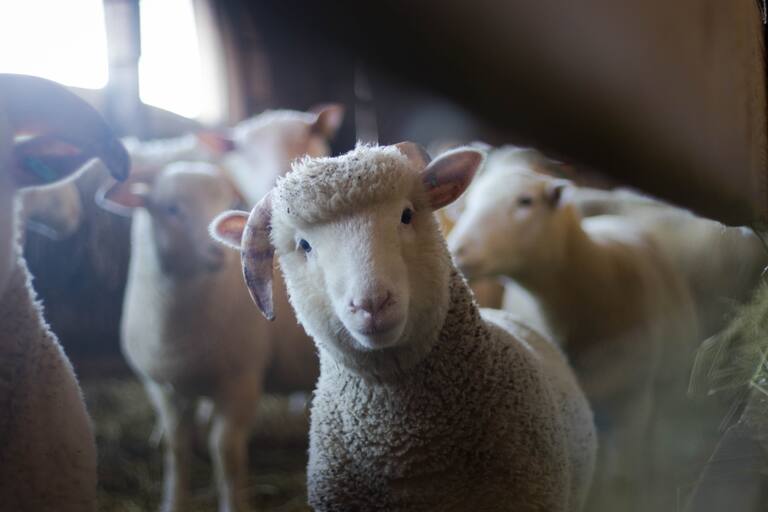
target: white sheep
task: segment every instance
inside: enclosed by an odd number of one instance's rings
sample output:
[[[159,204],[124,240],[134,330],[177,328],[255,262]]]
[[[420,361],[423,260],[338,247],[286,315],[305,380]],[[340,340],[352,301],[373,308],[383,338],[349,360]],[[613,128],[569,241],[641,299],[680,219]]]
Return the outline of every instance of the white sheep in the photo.
[[[312,406],[308,476],[309,503],[316,510],[398,510],[579,511],[591,477],[595,440],[591,411],[564,357],[554,346],[501,311],[478,310],[467,285],[452,263],[432,211],[458,198],[483,160],[480,152],[466,148],[449,152],[427,165],[426,154],[411,142],[394,146],[361,146],[340,157],[301,160],[251,212],[227,212],[218,217],[211,229],[216,238],[242,250],[245,279],[258,306],[268,318],[274,317],[271,294],[273,253],[277,253],[294,309],[320,351],[321,372]]]
[[[225,255],[208,237],[207,228],[214,215],[243,201],[261,187],[268,186],[289,169],[290,161],[306,154],[325,155],[329,150],[327,140],[340,125],[342,108],[332,104],[315,113],[287,111],[266,112],[235,127],[230,134],[209,132],[175,139],[130,144],[129,149],[138,166],[134,181],[111,190],[102,201],[105,206],[124,214],[135,209],[132,238],[132,253],[122,321],[123,351],[142,380],[158,411],[166,440],[166,466],[162,510],[184,510],[189,496],[188,467],[194,423],[192,404],[206,397],[214,402],[210,440],[222,510],[246,510],[246,442],[259,397],[265,384],[278,391],[312,390],[318,374],[318,363],[311,340],[290,314],[277,324],[254,318],[233,330],[236,318],[251,306],[241,279],[239,261]],[[277,286],[276,298],[288,308],[285,287]],[[192,387],[187,384],[201,374],[209,376]],[[172,215],[157,204],[180,209]],[[168,163],[185,156],[197,161]],[[228,151],[209,151],[217,146]],[[216,167],[200,161],[218,162]]]
[[[45,323],[40,305],[36,299],[18,241],[19,231],[17,193],[25,187],[52,183],[71,175],[90,159],[98,156],[117,177],[124,178],[129,168],[128,156],[97,113],[74,95],[58,85],[41,79],[16,75],[0,75],[0,411],[0,507],[4,510],[36,512],[79,512],[96,510],[96,449],[92,429],[73,370],[55,336]]]
[[[651,436],[655,388],[665,385],[664,393],[684,400],[686,369],[696,335],[696,316],[689,290],[647,232],[614,215],[582,220],[575,207],[562,199],[565,182],[538,174],[520,172],[512,168],[498,167],[487,169],[470,190],[466,209],[448,240],[458,266],[468,277],[507,276],[535,295],[549,331],[565,349],[593,406],[601,437],[593,507],[597,510],[620,506],[622,510],[643,506],[643,499],[649,499],[646,476],[654,462]]]
[[[134,181],[112,187],[100,201],[107,208],[133,212],[131,257],[121,327],[123,353],[147,390],[159,417],[165,441],[165,471],[161,511],[184,511],[188,507],[192,445],[195,433],[195,410],[200,400],[211,400],[213,407],[209,446],[214,466],[221,511],[247,511],[247,442],[271,351],[268,341],[258,338],[261,320],[247,314],[250,301],[241,281],[239,262],[208,239],[207,225],[216,214],[238,203],[239,197],[232,185],[214,165],[201,162],[177,162],[167,166],[150,182]]]
[[[754,231],[745,227],[728,227],[716,221],[700,217],[689,211],[627,189],[607,191],[588,188],[575,188],[570,198],[584,216],[618,215],[646,231],[691,289],[700,322],[700,337],[707,338],[722,330],[726,325],[737,304],[746,304],[750,298],[768,264],[768,252],[765,245]]]

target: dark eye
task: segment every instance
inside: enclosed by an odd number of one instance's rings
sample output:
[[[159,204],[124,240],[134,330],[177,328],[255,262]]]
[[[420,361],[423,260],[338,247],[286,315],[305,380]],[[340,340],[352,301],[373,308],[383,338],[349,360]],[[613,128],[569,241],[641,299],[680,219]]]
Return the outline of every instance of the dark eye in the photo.
[[[171,205],[166,206],[165,211],[166,214],[170,216],[178,216],[180,213],[180,209],[178,205],[174,204],[169,204]]]
[[[312,248],[310,244],[304,239],[299,240],[299,247],[306,253],[307,253],[311,252]]]
[[[533,202],[533,198],[529,196],[522,196],[517,199],[517,202],[518,206],[523,207],[527,207],[531,206]]]
[[[404,209],[401,215],[401,222],[404,224],[410,224],[412,220],[413,212],[410,208],[405,208],[407,209]]]

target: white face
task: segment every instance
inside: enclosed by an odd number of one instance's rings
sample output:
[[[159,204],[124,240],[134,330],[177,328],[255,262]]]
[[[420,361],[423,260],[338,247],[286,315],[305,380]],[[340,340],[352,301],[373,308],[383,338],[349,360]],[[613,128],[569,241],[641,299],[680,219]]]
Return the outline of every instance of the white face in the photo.
[[[232,187],[220,176],[213,172],[186,169],[180,163],[170,172],[164,171],[157,179],[145,205],[152,218],[153,235],[164,270],[171,275],[188,276],[202,272],[215,272],[221,269],[227,261],[236,259],[237,255],[225,250],[211,239],[208,233],[208,225],[217,214],[236,205],[237,198]]]
[[[481,176],[470,190],[465,209],[448,238],[448,245],[457,265],[468,278],[504,275],[515,277],[526,271],[526,263],[537,260],[547,260],[557,251],[562,240],[556,220],[562,212],[559,202],[559,192],[552,187],[561,185],[547,178],[526,174],[499,174]]]
[[[447,287],[446,265],[437,264],[442,245],[432,213],[427,207],[418,212],[408,199],[398,199],[384,202],[327,223],[301,227],[280,234],[281,240],[277,243],[281,266],[285,274],[292,302],[308,330],[315,338],[338,340],[351,346],[340,348],[366,351],[377,350],[400,345],[414,332],[413,319],[425,316],[425,310],[432,306],[427,297],[441,297],[441,289]]]

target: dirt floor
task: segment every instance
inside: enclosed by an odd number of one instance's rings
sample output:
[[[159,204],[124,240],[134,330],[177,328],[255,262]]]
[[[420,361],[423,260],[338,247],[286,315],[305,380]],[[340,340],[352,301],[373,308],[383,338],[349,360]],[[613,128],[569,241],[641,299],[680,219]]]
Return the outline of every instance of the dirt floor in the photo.
[[[86,380],[82,383],[88,406],[94,421],[99,454],[99,488],[100,512],[145,512],[158,510],[162,483],[162,461],[160,447],[153,444],[151,440],[155,422],[153,410],[140,384],[134,379],[128,377],[110,379]],[[259,416],[249,448],[250,460],[250,501],[254,511],[303,512],[310,510],[306,504],[305,477],[308,421],[305,410],[296,404],[297,400],[267,396],[261,401]],[[188,512],[216,511],[216,495],[209,462],[201,447],[193,468],[193,499]]]

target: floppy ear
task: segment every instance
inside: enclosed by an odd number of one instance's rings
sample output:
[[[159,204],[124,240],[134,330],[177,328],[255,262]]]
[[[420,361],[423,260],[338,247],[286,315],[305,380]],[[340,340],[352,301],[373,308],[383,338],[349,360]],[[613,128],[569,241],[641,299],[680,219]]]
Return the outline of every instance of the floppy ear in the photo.
[[[340,127],[343,121],[345,110],[344,106],[340,104],[323,104],[311,108],[309,112],[317,113],[317,117],[310,127],[311,132],[329,139],[333,138]]]
[[[558,180],[553,180],[547,184],[545,191],[545,200],[552,208],[556,208],[561,204],[564,191],[568,188],[571,183],[567,180],[557,179]]]
[[[150,202],[150,184],[142,181],[131,180],[123,183],[107,183],[101,186],[96,192],[95,201],[99,207],[112,213],[123,216],[130,217],[135,209],[149,206]]]
[[[430,205],[435,210],[444,207],[457,199],[468,187],[477,171],[483,163],[484,155],[480,150],[465,148],[458,148],[444,153],[427,165],[421,174],[423,186],[427,193]]]
[[[213,239],[232,249],[240,250],[242,245],[242,238],[246,225],[249,213],[242,211],[230,210],[219,214],[211,223],[209,227],[210,234]]]
[[[56,83],[39,78],[20,75],[0,74],[0,93],[15,142],[13,147],[10,172],[14,183],[19,187],[49,184],[64,179],[73,174],[92,158],[100,158],[114,177],[121,180],[126,178],[130,169],[130,160],[126,151],[99,114],[91,107],[77,96]]]
[[[252,298],[263,314],[269,321],[274,320],[273,298],[272,291],[274,250],[270,240],[271,224],[271,191],[255,205],[249,216],[242,236],[241,255],[244,277]]]

